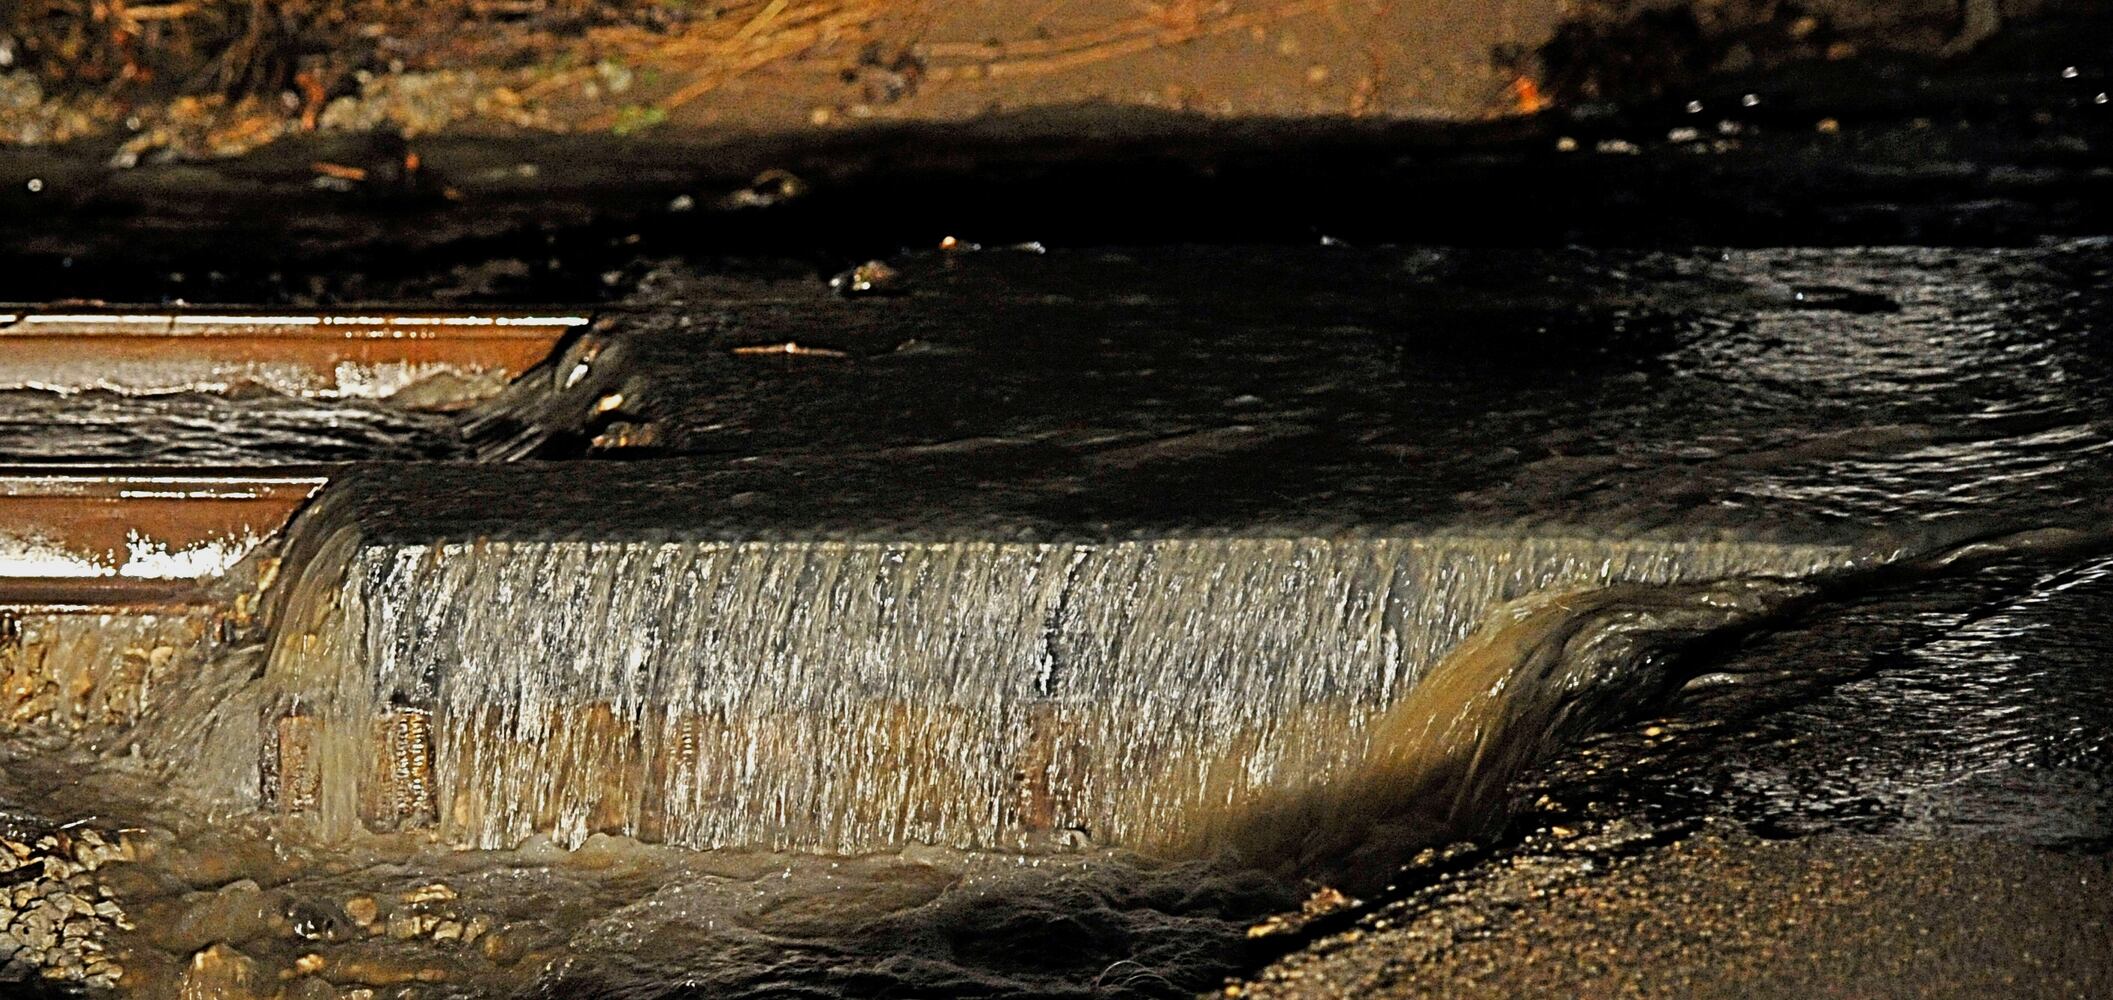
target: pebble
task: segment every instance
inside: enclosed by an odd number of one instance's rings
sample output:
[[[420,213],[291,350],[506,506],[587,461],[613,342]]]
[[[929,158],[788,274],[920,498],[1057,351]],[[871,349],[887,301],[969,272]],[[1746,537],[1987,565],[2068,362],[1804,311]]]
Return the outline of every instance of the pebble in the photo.
[[[457,899],[457,893],[450,887],[443,883],[433,883],[405,893],[402,897],[403,903],[412,904],[452,900]]]
[[[432,918],[407,911],[395,911],[389,917],[386,924],[386,936],[396,940],[408,940],[422,935],[427,929],[420,922]]]
[[[373,898],[365,896],[356,896],[345,901],[343,908],[348,917],[363,928],[372,927],[378,919],[379,913],[378,905]]]

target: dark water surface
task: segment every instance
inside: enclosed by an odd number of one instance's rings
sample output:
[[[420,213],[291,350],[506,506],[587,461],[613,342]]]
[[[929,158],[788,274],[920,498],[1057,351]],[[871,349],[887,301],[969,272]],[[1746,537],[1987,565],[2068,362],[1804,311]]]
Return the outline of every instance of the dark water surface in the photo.
[[[107,463],[234,465],[267,463],[300,464],[361,460],[431,460],[464,457],[467,452],[452,421],[442,415],[410,412],[364,401],[298,399],[261,389],[239,396],[185,393],[134,395],[97,391],[63,393],[30,389],[0,390],[0,464]]]

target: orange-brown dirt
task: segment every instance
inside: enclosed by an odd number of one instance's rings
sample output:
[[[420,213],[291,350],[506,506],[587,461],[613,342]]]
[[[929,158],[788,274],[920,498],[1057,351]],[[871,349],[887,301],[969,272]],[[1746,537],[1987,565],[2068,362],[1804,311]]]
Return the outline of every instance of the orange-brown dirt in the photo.
[[[170,0],[23,0],[0,12],[0,144],[38,145],[90,139],[119,146],[113,162],[236,155],[302,131],[391,131],[414,137],[439,133],[756,134],[891,121],[953,121],[989,112],[1067,105],[1188,111],[1220,117],[1376,117],[1466,120],[1539,109],[1552,100],[1634,96],[1709,72],[1801,58],[1847,58],[1878,47],[1940,53],[1965,48],[2037,0],[1916,0],[1905,3],[1823,0],[1800,6],[1753,0],[1714,0],[1682,6],[1618,0],[500,0]]]

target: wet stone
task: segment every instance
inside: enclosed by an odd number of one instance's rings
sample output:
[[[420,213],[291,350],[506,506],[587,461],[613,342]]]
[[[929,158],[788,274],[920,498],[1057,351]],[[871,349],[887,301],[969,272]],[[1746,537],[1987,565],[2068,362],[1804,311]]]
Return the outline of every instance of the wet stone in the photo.
[[[871,260],[831,277],[829,286],[839,294],[848,297],[859,297],[901,294],[907,290],[907,282],[901,272],[884,262],[877,260]]]
[[[362,928],[373,927],[379,916],[379,906],[373,898],[365,896],[358,896],[348,899],[343,905],[344,912],[350,919]]]
[[[90,827],[72,827],[34,836],[7,837],[0,855],[20,880],[0,895],[0,982],[33,978],[103,987],[115,985],[123,970],[106,955],[105,935],[112,929],[130,929],[131,924],[115,895],[91,873],[108,861],[109,839]],[[36,873],[24,879],[20,875],[24,870]]]

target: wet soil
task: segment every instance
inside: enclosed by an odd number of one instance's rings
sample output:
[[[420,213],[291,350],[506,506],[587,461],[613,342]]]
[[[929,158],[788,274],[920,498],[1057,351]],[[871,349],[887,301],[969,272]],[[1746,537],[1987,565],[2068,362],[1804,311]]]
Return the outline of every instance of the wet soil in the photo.
[[[2104,856],[2079,856],[2003,842],[1870,840],[1835,835],[1779,842],[1713,831],[1588,876],[1528,866],[1497,872],[1442,904],[1328,941],[1271,969],[1265,980],[1225,990],[1223,995],[1263,997],[1510,997],[1530,995],[1616,997],[1801,997],[1820,996],[2080,998],[2113,989],[2113,948],[2107,890],[2113,867]]]

